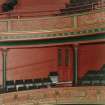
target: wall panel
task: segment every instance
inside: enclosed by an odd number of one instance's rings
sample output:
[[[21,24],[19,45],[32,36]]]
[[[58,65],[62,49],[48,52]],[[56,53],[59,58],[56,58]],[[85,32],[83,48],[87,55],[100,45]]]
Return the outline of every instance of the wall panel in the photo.
[[[104,63],[105,65],[105,44],[95,44],[97,45],[92,45],[80,46],[79,51],[79,76],[81,79],[82,75],[83,77],[86,72],[87,74],[87,71],[92,70],[100,70],[100,68],[101,68]]]

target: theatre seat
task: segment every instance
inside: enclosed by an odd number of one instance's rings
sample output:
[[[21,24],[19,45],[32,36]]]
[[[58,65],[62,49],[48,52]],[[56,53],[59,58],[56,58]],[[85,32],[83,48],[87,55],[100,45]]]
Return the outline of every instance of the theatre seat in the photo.
[[[32,79],[27,79],[29,80],[24,80],[25,86],[27,90],[34,89],[34,83]]]
[[[97,70],[90,70],[85,74],[90,77],[96,75],[97,75],[98,71],[97,73]]]
[[[104,79],[100,81],[100,85],[104,85],[105,87],[105,79]]]
[[[105,64],[104,64],[101,69],[101,71],[104,71],[105,73]]]
[[[96,85],[101,85],[100,82],[102,82],[98,79],[95,79],[91,81],[92,83],[92,85],[98,86]]]
[[[11,92],[16,91],[16,89],[15,85],[14,80],[9,80],[11,81],[6,81],[6,92]]]
[[[26,90],[25,83],[24,85],[24,80],[16,80],[15,83],[17,92],[18,91]]]
[[[43,87],[50,87],[52,83],[52,82],[50,78],[44,78],[42,79],[43,83]]]
[[[55,84],[59,82],[58,77],[59,79],[59,76],[57,72],[50,72],[48,77],[49,77],[52,82],[52,84]]]
[[[105,85],[105,64],[103,64],[101,68],[98,70],[91,70],[86,73],[80,80],[79,78],[79,85],[93,85],[94,86],[99,85],[97,86],[101,85]]]
[[[1,95],[4,91],[3,87],[0,85],[0,93]]]
[[[43,83],[41,78],[39,79],[34,79],[33,82],[34,84],[34,88],[39,88],[43,87]]]
[[[80,86],[81,85],[91,85],[92,83],[90,78],[85,76],[79,81]]]
[[[85,80],[81,82],[81,85],[86,85],[87,86],[91,85],[91,81],[89,80]]]

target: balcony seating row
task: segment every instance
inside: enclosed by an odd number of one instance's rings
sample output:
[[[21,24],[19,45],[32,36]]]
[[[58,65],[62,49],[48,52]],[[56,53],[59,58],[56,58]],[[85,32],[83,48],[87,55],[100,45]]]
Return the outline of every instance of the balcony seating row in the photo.
[[[58,73],[56,72],[50,72],[48,76],[49,77],[43,78],[32,79],[20,80],[10,80],[6,81],[6,87],[4,90],[2,85],[1,87],[0,85],[0,93],[7,92],[12,92],[26,90],[37,89],[41,88],[45,88],[55,86],[58,81]]]
[[[105,66],[104,64],[100,70],[92,70],[86,73],[79,81],[79,85],[105,85]]]
[[[98,2],[102,0],[77,0],[79,1],[75,0],[71,0],[70,3],[73,4],[78,4],[76,5],[81,4],[82,4],[85,3],[83,4],[87,3]]]
[[[0,94],[4,92],[4,90],[1,84],[0,86]]]
[[[13,81],[15,80],[6,81],[6,92],[20,91],[25,90],[37,89],[41,88],[45,88],[49,86],[51,86],[52,82],[50,79],[51,78],[45,78],[41,79],[42,78],[38,79],[33,79],[21,80],[17,80]]]
[[[65,4],[65,8],[64,9],[60,9],[61,15],[72,14],[78,13],[92,11],[90,10],[96,9],[93,7],[97,7],[95,6],[99,4],[97,3],[101,0],[80,0],[76,1],[74,0],[70,0],[72,1],[68,4]]]

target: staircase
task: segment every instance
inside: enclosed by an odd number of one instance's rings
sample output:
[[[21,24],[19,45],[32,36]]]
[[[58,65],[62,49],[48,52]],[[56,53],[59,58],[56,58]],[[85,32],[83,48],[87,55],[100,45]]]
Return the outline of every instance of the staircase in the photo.
[[[87,72],[83,77],[83,79],[82,77],[79,81],[79,85],[86,85],[89,86],[87,85],[92,86],[98,86],[102,85],[100,86],[105,85],[105,63],[101,68],[100,70],[92,70]]]

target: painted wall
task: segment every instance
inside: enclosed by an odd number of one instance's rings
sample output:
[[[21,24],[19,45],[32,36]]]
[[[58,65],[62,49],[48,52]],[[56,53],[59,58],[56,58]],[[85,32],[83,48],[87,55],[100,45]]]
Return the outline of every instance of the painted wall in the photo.
[[[79,67],[78,70],[79,68],[79,77],[80,79],[83,75],[84,76],[85,73],[90,70],[100,70],[100,68],[101,68],[104,63],[105,65],[105,44],[98,44],[96,45],[92,45],[80,46],[79,51],[79,65],[78,63]]]
[[[50,71],[57,71],[57,57],[56,48],[52,47],[54,48],[41,48],[37,49],[39,48],[27,49],[16,49],[12,50],[14,49],[8,51],[7,62],[7,79],[10,80],[15,79],[13,80],[22,79],[29,79],[34,78],[47,77]],[[2,74],[2,57],[0,52],[0,59],[1,57],[0,62],[1,60],[0,65],[1,65],[0,68],[0,83],[2,79],[1,72]]]
[[[65,7],[65,3],[69,2],[69,0],[37,0],[39,1],[35,0],[18,0],[18,3],[15,7],[13,11],[16,12],[17,11],[21,11],[30,12],[28,11],[32,12],[34,10],[35,11],[45,11],[54,10],[58,10]],[[2,10],[1,7],[1,5],[7,1],[9,0],[1,0],[0,5],[0,12]],[[32,14],[34,13],[30,13]]]
[[[96,70],[94,71],[100,70],[100,69],[103,65],[104,63],[105,65],[105,44],[95,44],[91,45],[91,44],[89,45],[85,45],[79,46],[78,55],[78,74],[79,78],[82,78],[85,74],[86,73],[91,70]],[[60,75],[60,80],[63,81],[72,80],[73,78],[73,48],[71,47],[69,47],[70,51],[70,61],[69,66],[65,66],[65,52],[66,46],[62,47],[62,55],[63,61],[62,66],[59,67]]]
[[[56,12],[55,10],[59,10],[63,8],[65,8],[65,3],[67,3],[70,1],[68,0],[37,0],[39,1],[35,0],[18,0],[18,4],[14,7],[13,13],[11,13],[11,17],[14,18],[18,17],[16,16],[20,17],[19,16],[22,18],[23,17],[31,17],[36,16],[34,17],[39,16],[37,17],[42,16],[56,14],[61,11]],[[7,14],[2,14],[1,16],[0,14],[0,18],[8,18],[10,17],[10,13],[9,15]],[[0,12],[2,12],[2,9],[1,8],[3,3],[4,3],[9,0],[1,0],[0,7]],[[48,10],[52,10],[54,11],[47,12],[43,12],[44,11],[50,11]],[[41,12],[38,11],[43,11]]]
[[[62,51],[62,65],[60,66],[58,66],[58,51],[59,47],[43,48],[41,48],[37,49],[39,48],[27,49],[23,49],[11,50],[8,52],[7,67],[8,68],[7,71],[7,76],[8,74],[7,79],[9,80],[16,79],[14,80],[19,79],[25,79],[36,78],[40,78],[47,77],[49,73],[49,72],[54,71],[58,72],[59,74],[59,80],[62,81],[72,80],[73,61],[73,53],[72,48],[67,46],[68,47],[63,47],[65,46],[61,47]],[[71,51],[69,51],[70,55],[70,61],[67,67],[65,64],[65,59],[66,55],[65,51],[67,48]]]
[[[37,11],[41,11],[54,9],[58,9],[64,6],[65,3],[69,1],[70,0],[37,0],[39,1],[35,0],[17,0],[19,1],[17,6],[16,9],[18,9],[22,10],[27,9],[32,10],[33,9]]]
[[[48,48],[50,47],[42,48],[25,49],[11,49],[8,51],[7,62],[7,80],[28,79],[40,78],[47,77],[49,73],[49,72],[54,71],[58,72],[59,76],[59,80],[62,81],[72,80],[73,61],[73,52],[71,47],[63,47],[65,46],[59,48],[62,49],[62,65],[60,66],[58,66],[58,51],[59,47],[54,47]],[[69,49],[70,56],[70,61],[67,67],[65,64],[65,59],[66,55],[65,50],[68,49]],[[0,70],[0,84],[2,81],[2,53],[0,52]]]
[[[64,46],[60,47],[49,47],[44,48],[22,49],[13,49],[8,51],[7,64],[7,78],[8,80],[17,79],[25,79],[36,78],[40,78],[47,77],[49,73],[49,72],[53,71],[57,71],[59,74],[59,80],[61,81],[65,81],[72,80],[73,78],[73,48],[69,46]],[[78,68],[79,78],[83,77],[85,73],[86,73],[90,70],[100,70],[100,69],[105,62],[105,45],[103,44],[95,45],[85,45],[79,46],[79,58]],[[62,65],[58,66],[58,49],[60,48],[62,51]],[[68,66],[65,65],[65,57],[66,55],[65,50],[68,49],[69,49],[70,58]],[[2,54],[0,51],[0,84],[2,80]]]

